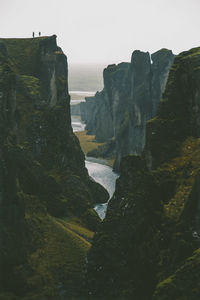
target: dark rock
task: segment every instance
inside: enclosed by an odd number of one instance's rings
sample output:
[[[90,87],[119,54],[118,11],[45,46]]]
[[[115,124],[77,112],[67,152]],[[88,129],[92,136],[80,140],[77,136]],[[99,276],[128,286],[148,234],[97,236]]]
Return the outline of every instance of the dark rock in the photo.
[[[132,55],[131,64],[127,63],[122,63],[118,65],[110,65],[104,71],[104,88],[102,92],[98,93],[80,106],[83,120],[85,121],[88,134],[95,134],[97,142],[107,142],[111,139],[115,139],[115,157],[114,170],[119,171],[120,162],[123,157],[129,154],[140,154],[144,147],[146,132],[146,123],[155,113],[167,80],[169,70],[174,58],[174,56],[170,50],[162,49],[155,53],[150,57],[149,53],[145,53],[140,51],[134,51]]]
[[[81,116],[80,103],[78,104],[71,104],[70,108],[71,110],[71,115],[74,116],[74,115],[77,116]]]
[[[177,299],[181,298],[198,300],[200,293],[198,280],[200,233],[199,210],[200,205],[199,170],[200,145],[199,114],[200,95],[199,90],[200,76],[200,47],[177,55],[171,68],[166,87],[155,118],[147,122],[146,146],[141,156],[130,155],[121,160],[121,173],[116,185],[116,190],[109,203],[106,217],[100,229],[97,233],[92,247],[89,254],[88,271],[88,289],[93,298],[112,299],[139,299],[143,300],[158,299]]]
[[[27,298],[44,299],[58,299],[58,292],[57,285],[61,282],[69,298],[79,297],[83,290],[84,258],[89,247],[89,243],[83,240],[76,240],[80,237],[72,231],[69,231],[64,218],[74,218],[79,221],[79,226],[85,226],[96,231],[101,220],[93,209],[93,204],[97,202],[106,202],[109,196],[105,189],[91,180],[85,167],[84,156],[77,138],[72,132],[68,88],[67,59],[56,43],[56,36],[31,39],[0,39],[0,48],[0,70],[0,199],[0,298],[7,294],[15,295],[17,299]],[[70,276],[77,279],[72,281]]]
[[[7,51],[6,47],[4,43],[0,42],[0,54],[5,58],[7,58]]]

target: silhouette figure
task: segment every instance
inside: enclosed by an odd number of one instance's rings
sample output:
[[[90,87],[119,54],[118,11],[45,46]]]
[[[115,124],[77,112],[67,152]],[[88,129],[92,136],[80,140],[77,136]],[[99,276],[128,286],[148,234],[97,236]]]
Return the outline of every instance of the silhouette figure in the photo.
[[[39,38],[41,36],[41,32],[39,32]]]
[[[32,35],[33,37],[33,39],[35,35],[34,31]]]

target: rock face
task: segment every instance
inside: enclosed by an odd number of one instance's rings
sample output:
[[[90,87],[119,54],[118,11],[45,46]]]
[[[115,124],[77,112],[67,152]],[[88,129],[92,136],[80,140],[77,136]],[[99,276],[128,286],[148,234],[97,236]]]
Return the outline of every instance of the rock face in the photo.
[[[109,203],[106,217],[100,231],[95,235],[95,239],[89,254],[88,273],[88,291],[94,299],[139,299],[144,300],[199,299],[200,295],[199,276],[199,247],[200,243],[199,188],[200,130],[199,126],[200,114],[200,48],[196,48],[182,53],[176,57],[168,78],[167,84],[155,118],[147,122],[147,132],[144,153],[140,156],[130,155],[123,159],[121,165],[121,175],[117,182],[115,194]]]
[[[67,297],[78,297],[82,286],[84,270],[84,257],[90,245],[88,241],[68,229],[64,218],[78,218],[80,225],[96,230],[99,223],[99,218],[92,208],[92,203],[105,202],[109,197],[106,191],[98,184],[90,180],[84,164],[84,157],[77,139],[73,133],[71,127],[67,71],[67,58],[56,43],[56,36],[31,39],[0,39],[0,105],[1,109],[0,122],[0,243],[0,299],[60,299],[63,292]]]
[[[118,65],[110,65],[105,69],[103,73],[104,83],[104,88],[102,92],[97,92],[95,96],[86,98],[86,103],[81,103],[81,110],[83,119],[86,123],[86,130],[88,130],[88,134],[95,134],[97,142],[103,142],[107,141],[115,136],[117,131],[116,126],[119,127],[121,119],[117,120],[116,117],[123,117],[123,112],[120,116],[119,110],[123,108],[124,109],[126,104],[123,100],[124,95],[128,93],[129,89],[128,84],[127,77],[130,64],[128,63],[122,63]]]
[[[150,57],[149,52],[145,53],[140,51],[134,51],[132,55],[131,63],[122,63],[118,65],[112,65],[104,70],[104,88],[102,92],[98,93],[93,97],[86,100],[86,104],[81,104],[82,117],[86,123],[86,129],[88,129],[88,134],[95,134],[98,142],[110,142],[111,139],[115,141],[115,153],[116,157],[114,165],[114,170],[119,170],[121,158],[129,154],[140,154],[144,147],[145,139],[145,133],[146,123],[155,113],[167,80],[169,70],[174,58],[174,56],[170,50],[165,49],[161,49]]]

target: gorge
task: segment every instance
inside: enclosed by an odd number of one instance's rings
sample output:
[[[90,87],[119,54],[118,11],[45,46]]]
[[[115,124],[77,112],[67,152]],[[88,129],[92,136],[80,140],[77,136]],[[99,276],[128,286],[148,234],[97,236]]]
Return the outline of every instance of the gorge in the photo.
[[[93,158],[91,157],[86,157],[85,163],[88,170],[89,175],[97,182],[100,184],[108,191],[110,198],[112,197],[115,190],[115,184],[117,177],[118,179],[118,174],[112,171],[111,167],[107,166],[105,160]],[[72,121],[72,127],[74,132],[80,132],[84,131],[85,127],[85,124],[78,117],[71,115]],[[101,219],[104,219],[105,217],[108,203],[104,203],[100,204],[96,203],[94,207],[95,210],[98,214]],[[71,104],[71,110],[72,114],[74,112],[73,107],[74,105]],[[78,103],[82,103],[80,99]],[[78,102],[78,99],[74,101]],[[76,109],[74,113],[77,113]]]
[[[104,71],[104,90],[86,98],[86,102],[73,98],[79,103],[70,117],[70,99],[68,83],[68,66],[66,57],[53,36],[28,39],[0,39],[0,140],[0,300],[105,300],[109,299],[158,300],[200,300],[200,251],[199,247],[200,227],[199,167],[200,153],[200,48],[195,48],[181,53],[175,57],[170,50],[162,49],[151,55],[138,50],[133,52],[131,62],[108,66]],[[77,137],[85,128],[85,124],[80,121],[80,115],[86,124],[87,136],[91,135],[96,144],[89,152],[90,157],[85,157]],[[107,160],[115,158],[114,169],[120,172],[119,178],[107,165],[100,164],[99,156]]]
[[[117,182],[116,190],[108,205],[107,214],[99,232],[95,235],[93,245],[89,253],[89,260],[87,272],[88,291],[93,299],[139,299],[143,300],[198,299],[200,295],[199,272],[200,261],[199,242],[199,164],[200,154],[199,141],[200,133],[199,129],[200,107],[199,89],[200,85],[200,48],[195,48],[177,55],[170,71],[166,87],[155,117],[147,122],[145,146],[141,156],[129,155],[122,160],[120,170],[120,177]]]

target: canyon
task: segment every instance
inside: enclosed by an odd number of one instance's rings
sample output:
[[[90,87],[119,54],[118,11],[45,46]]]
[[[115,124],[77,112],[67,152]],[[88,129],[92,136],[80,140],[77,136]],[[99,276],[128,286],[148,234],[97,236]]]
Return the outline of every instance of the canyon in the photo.
[[[200,253],[199,248],[199,166],[200,152],[199,148],[200,138],[199,124],[200,116],[199,96],[200,76],[200,48],[195,48],[177,55],[171,68],[165,90],[154,118],[148,121],[146,127],[146,136],[144,149],[141,155],[130,155],[122,159],[120,170],[120,176],[117,181],[115,193],[109,203],[106,217],[94,239],[93,245],[89,253],[89,259],[87,273],[88,290],[94,299],[139,299],[143,300],[198,299],[200,295],[199,276]]]
[[[141,154],[145,144],[146,126],[146,122],[152,118],[156,114],[157,107],[165,87],[168,76],[169,70],[174,60],[174,56],[171,50],[166,49],[162,49],[152,54],[147,53],[138,50],[134,51],[131,58],[131,63],[121,63],[117,65],[110,65],[103,71],[104,87],[102,91],[96,93],[94,97],[86,97],[86,101],[79,104],[76,108],[79,109],[82,119],[86,124],[86,130],[88,130],[88,134],[94,134],[97,142],[105,142],[106,144],[98,150],[87,154],[91,156],[101,156],[105,158],[111,156],[115,158],[114,167],[114,171],[119,171],[121,159],[129,154]]]
[[[121,63],[117,65],[109,65],[104,71],[104,89],[83,101],[75,108],[71,108],[86,124],[87,135],[94,136],[95,142],[104,143],[87,154],[93,157],[115,158],[114,167],[119,173],[114,194],[113,189],[109,192],[94,180],[95,176],[89,168],[90,161],[95,166],[95,162],[90,158],[86,158],[71,125],[76,121],[75,131],[81,131],[85,129],[83,124],[70,116],[70,98],[68,84],[68,69],[67,58],[57,43],[55,36],[27,39],[0,39],[0,140],[0,300],[13,300],[121,299],[150,300],[198,300],[200,296],[199,278],[200,274],[200,199],[199,183],[200,135],[200,48],[194,48],[174,56],[171,50],[162,49],[151,55],[137,50],[133,52],[131,63]],[[94,208],[96,204],[108,207],[103,222]]]

